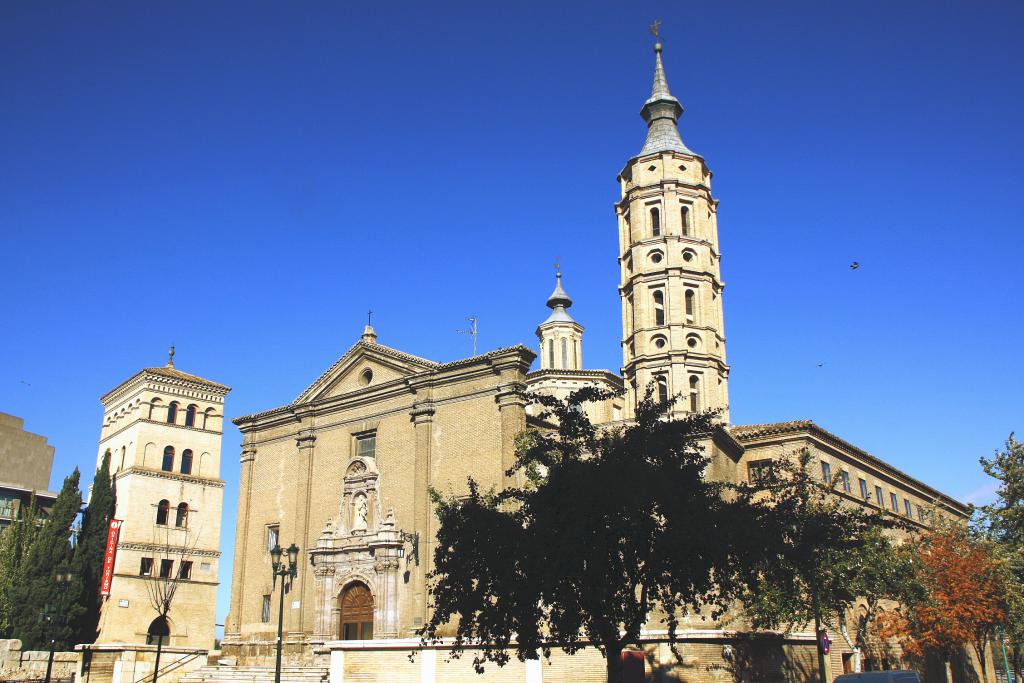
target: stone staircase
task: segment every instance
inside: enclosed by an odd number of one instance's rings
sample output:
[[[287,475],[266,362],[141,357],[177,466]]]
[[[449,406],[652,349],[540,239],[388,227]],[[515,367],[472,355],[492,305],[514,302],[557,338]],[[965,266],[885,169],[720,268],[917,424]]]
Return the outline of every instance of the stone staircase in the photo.
[[[209,665],[200,668],[182,677],[178,683],[273,683],[276,669],[272,666],[237,666]],[[329,667],[311,666],[293,666],[282,666],[281,675],[281,683],[326,683],[329,676]]]

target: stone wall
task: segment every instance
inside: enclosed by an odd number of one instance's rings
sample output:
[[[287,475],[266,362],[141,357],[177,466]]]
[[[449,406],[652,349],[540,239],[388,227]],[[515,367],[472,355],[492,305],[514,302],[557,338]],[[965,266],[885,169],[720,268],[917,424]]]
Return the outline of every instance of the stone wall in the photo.
[[[78,645],[81,655],[76,679],[82,683],[145,683],[152,680],[156,656],[156,645],[105,644]],[[175,683],[184,676],[206,665],[208,661],[208,650],[166,646],[161,649],[159,683]]]
[[[22,650],[22,641],[15,639],[0,639],[0,681],[15,681],[44,680],[49,656],[49,651]],[[78,652],[55,652],[51,675],[52,680],[72,678],[78,668]]]

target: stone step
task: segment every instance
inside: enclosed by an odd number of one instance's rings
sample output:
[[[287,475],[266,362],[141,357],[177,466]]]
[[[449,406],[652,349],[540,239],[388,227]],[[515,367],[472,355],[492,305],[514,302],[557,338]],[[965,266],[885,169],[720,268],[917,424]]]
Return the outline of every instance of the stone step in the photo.
[[[275,667],[261,666],[227,666],[209,665],[191,672],[180,679],[180,683],[241,683],[245,682],[258,683],[272,683],[275,675]],[[329,678],[329,671],[328,667],[306,666],[282,666],[281,673],[282,683],[324,683]]]

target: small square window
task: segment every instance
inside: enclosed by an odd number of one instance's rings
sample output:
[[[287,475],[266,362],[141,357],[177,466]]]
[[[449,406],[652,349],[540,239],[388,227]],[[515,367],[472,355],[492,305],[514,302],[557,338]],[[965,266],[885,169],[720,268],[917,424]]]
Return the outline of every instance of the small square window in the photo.
[[[375,457],[376,443],[376,432],[372,432],[370,433],[356,436],[357,444],[356,452],[357,456],[371,458]]]
[[[866,480],[860,477],[859,481],[861,497],[866,503],[869,499],[868,486]]]
[[[140,565],[139,576],[152,576],[153,564],[153,559],[144,557],[145,558],[141,558]]]
[[[192,561],[182,561],[179,566],[178,577],[180,579],[186,579],[186,580],[191,578],[192,566],[193,565]]]
[[[160,578],[170,578],[173,573],[173,567],[174,561],[169,559],[162,559],[160,565]]]
[[[771,460],[763,459],[748,463],[748,478],[750,482],[757,483],[761,483],[765,478],[771,464]]]
[[[884,495],[881,486],[875,486],[876,501],[879,507],[884,507]]]
[[[851,484],[849,472],[843,469],[840,473],[841,482],[843,490],[847,493],[851,493]]]
[[[912,504],[910,500],[904,498],[904,508],[906,516],[912,518],[913,514]]]
[[[890,497],[891,507],[893,512],[899,512],[898,498],[896,493],[890,493]]]
[[[825,461],[821,461],[821,467],[822,477],[823,481],[827,484],[831,482],[831,468],[830,463]]]

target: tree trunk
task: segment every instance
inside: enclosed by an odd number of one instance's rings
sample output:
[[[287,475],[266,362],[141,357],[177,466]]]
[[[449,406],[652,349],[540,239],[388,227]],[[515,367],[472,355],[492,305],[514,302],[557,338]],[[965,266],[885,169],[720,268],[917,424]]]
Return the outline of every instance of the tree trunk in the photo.
[[[606,657],[606,661],[607,683],[622,683],[622,651],[621,647],[606,647],[605,653]]]

